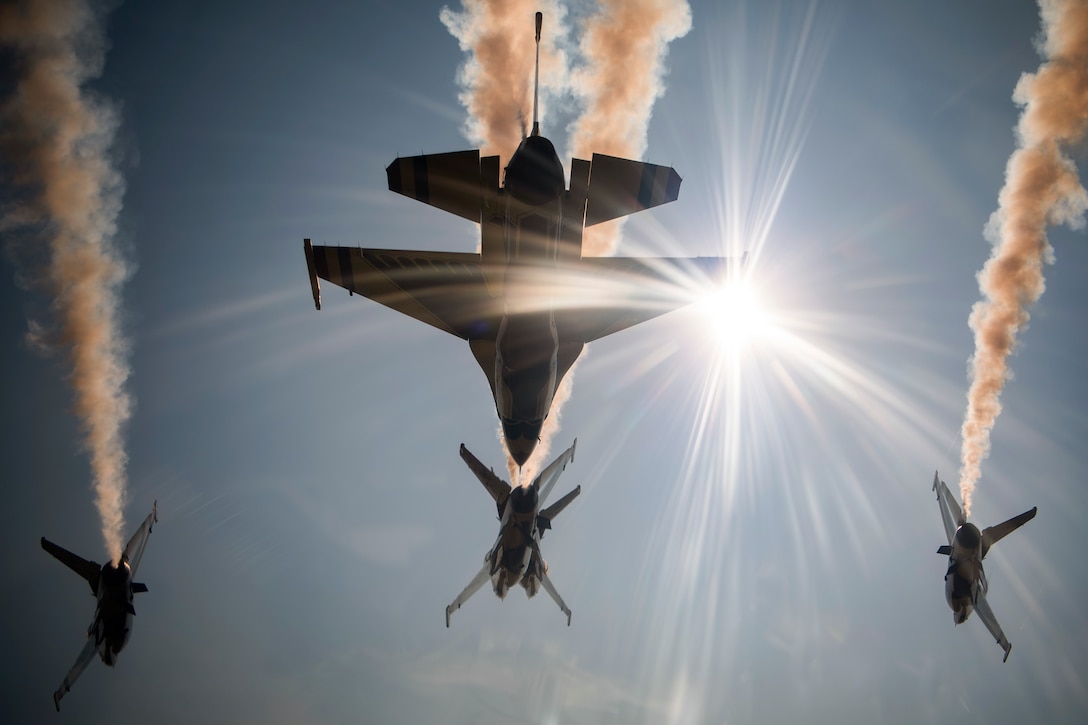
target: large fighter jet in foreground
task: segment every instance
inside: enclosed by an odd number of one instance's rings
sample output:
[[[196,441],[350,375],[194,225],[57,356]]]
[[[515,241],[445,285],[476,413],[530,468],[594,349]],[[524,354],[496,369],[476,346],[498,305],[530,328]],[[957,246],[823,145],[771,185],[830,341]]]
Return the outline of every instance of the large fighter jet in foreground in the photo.
[[[134,594],[148,591],[146,585],[132,580],[144,552],[153,525],[157,520],[157,504],[127,544],[116,567],[111,561],[101,566],[95,562],[86,560],[43,538],[41,547],[86,580],[97,600],[95,617],[88,629],[86,644],[53,696],[55,706],[58,711],[60,701],[93,658],[96,652],[107,666],[113,666],[119,653],[125,645],[131,632]]]
[[[580,485],[546,509],[541,508],[568,462],[573,461],[576,442],[543,470],[528,487],[513,487],[485,466],[462,444],[460,450],[461,457],[481,482],[495,501],[500,521],[500,531],[494,544],[484,557],[483,567],[451,604],[446,609],[446,626],[449,627],[451,613],[458,609],[489,579],[497,596],[504,599],[509,589],[520,583],[530,599],[543,587],[567,617],[568,627],[572,614],[547,576],[548,567],[541,554],[539,541],[554,519],[580,492]]]
[[[981,561],[996,542],[1035,517],[1038,508],[1033,508],[1000,524],[980,530],[974,525],[967,522],[958,504],[946,485],[935,472],[933,487],[937,495],[948,544],[940,547],[937,553],[949,556],[949,563],[945,578],[946,600],[953,611],[955,624],[964,623],[974,609],[1004,651],[1003,661],[1007,660],[1011,647],[989,605],[986,596],[988,584]]]
[[[569,189],[553,143],[540,135],[534,100],[534,126],[508,162],[501,186],[499,156],[481,157],[479,150],[398,158],[386,168],[389,189],[481,225],[480,253],[435,252],[311,245],[310,239],[303,241],[315,305],[320,310],[320,278],[466,340],[490,384],[509,453],[520,467],[531,455],[560,382],[587,343],[690,303],[692,280],[723,280],[728,259],[718,258],[595,258],[582,256],[583,228],[676,200],[681,180],[674,169],[595,153],[590,160],[572,159]],[[538,60],[541,14],[537,13],[536,37]]]

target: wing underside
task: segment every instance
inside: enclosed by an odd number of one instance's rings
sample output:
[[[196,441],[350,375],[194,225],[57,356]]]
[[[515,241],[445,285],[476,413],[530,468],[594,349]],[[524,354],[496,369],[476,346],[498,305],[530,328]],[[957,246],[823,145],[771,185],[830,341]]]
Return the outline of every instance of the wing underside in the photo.
[[[100,565],[93,561],[88,561],[42,537],[40,542],[43,549],[87,581],[93,593],[98,594],[98,584],[101,570]]]
[[[1011,644],[1007,639],[1000,626],[988,603],[985,592],[979,590],[975,604],[975,610],[981,620],[1004,651],[1004,656],[1003,661],[1007,660],[1011,649]]]
[[[706,288],[725,279],[731,259],[706,257],[680,258],[586,257],[570,265],[563,273],[561,291],[553,296],[556,307],[556,323],[562,338],[589,342],[662,315],[691,303],[696,299],[699,287]]]
[[[984,559],[991,547],[1010,533],[1034,518],[1037,512],[1037,507],[1033,507],[1032,509],[1001,523],[991,527],[988,527],[982,531],[982,550],[981,554]]]
[[[306,246],[307,257],[314,275],[448,333],[464,339],[494,339],[502,312],[501,307],[489,294],[484,283],[479,254],[318,246]]]
[[[576,439],[571,447],[566,450],[548,465],[536,478],[532,484],[537,488],[539,505],[543,505],[555,484],[559,479],[566,465],[573,460],[577,441]]]
[[[446,623],[447,629],[450,625],[450,619],[452,612],[458,609],[479,590],[490,577],[490,562],[485,561],[484,565],[476,575],[455,599],[446,609]]]
[[[132,575],[135,575],[141,561],[154,524],[157,520],[157,502],[152,511],[145,519],[129,541],[122,556],[128,561]]]
[[[66,693],[70,691],[71,687],[94,657],[97,649],[94,637],[88,637],[83,648],[59,687],[53,694],[55,707],[59,711],[59,704],[60,700]]]
[[[561,610],[567,617],[567,623],[570,627],[571,617],[571,610],[565,603],[548,576],[546,566],[543,566],[543,561],[538,544],[534,540],[533,545],[534,552],[541,562],[541,583],[544,589]]]

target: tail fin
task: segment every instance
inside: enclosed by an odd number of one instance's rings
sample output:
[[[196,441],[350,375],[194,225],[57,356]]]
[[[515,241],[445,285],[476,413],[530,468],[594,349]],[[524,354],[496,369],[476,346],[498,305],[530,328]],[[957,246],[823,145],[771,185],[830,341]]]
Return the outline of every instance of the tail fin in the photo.
[[[460,454],[465,462],[484,486],[495,501],[501,515],[503,507],[511,491],[511,485],[500,478],[490,469],[485,466],[461,443]]]
[[[1034,518],[1037,512],[1037,507],[1033,507],[1032,509],[1010,519],[1004,522],[991,527],[988,527],[982,531],[982,541],[981,556],[984,558],[991,547],[1001,539],[1027,522]]]
[[[55,558],[60,561],[87,581],[93,594],[97,595],[99,579],[101,571],[100,565],[93,561],[86,560],[49,541],[42,536],[41,541],[41,547]]]

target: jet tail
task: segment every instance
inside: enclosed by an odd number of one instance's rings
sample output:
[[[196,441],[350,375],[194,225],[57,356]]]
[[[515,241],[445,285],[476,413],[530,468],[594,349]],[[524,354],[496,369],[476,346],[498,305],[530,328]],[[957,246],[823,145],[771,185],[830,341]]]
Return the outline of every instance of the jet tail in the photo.
[[[511,490],[510,484],[500,478],[475,457],[462,443],[460,449],[460,456],[484,486],[495,501],[501,517],[503,508]]]
[[[101,571],[100,565],[93,561],[86,560],[49,541],[42,536],[40,544],[43,549],[87,581],[93,594],[97,595],[99,579]]]
[[[1037,506],[1031,509],[1002,523],[987,528],[982,531],[982,545],[981,556],[984,558],[989,549],[998,541],[1010,533],[1034,518],[1037,512]]]

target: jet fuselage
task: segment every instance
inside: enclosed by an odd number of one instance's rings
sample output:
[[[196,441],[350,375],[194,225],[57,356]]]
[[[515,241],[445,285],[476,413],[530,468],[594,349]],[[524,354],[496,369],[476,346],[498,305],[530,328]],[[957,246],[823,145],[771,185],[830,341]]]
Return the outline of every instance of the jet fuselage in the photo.
[[[948,569],[945,578],[945,590],[946,600],[953,612],[955,624],[963,623],[970,615],[975,605],[980,587],[985,593],[984,575],[981,552],[982,548],[982,537],[978,528],[973,524],[965,522],[957,529],[952,543]]]
[[[122,561],[116,568],[110,563],[103,566],[99,578],[95,618],[88,630],[88,635],[95,638],[101,660],[108,666],[113,666],[117,656],[127,643],[132,627],[132,617],[134,613],[131,569],[126,561]]]
[[[537,524],[539,498],[535,486],[513,488],[506,502],[501,520],[500,531],[495,543],[488,555],[492,585],[497,596],[504,598],[510,589],[520,583],[531,598],[539,589],[539,570],[541,565],[534,560],[535,542],[539,542],[540,534]]]
[[[509,453],[520,467],[533,452],[563,373],[559,368],[560,334],[556,326],[553,301],[548,289],[561,259],[581,257],[581,219],[577,223],[578,234],[564,234],[563,203],[566,190],[563,167],[550,140],[535,134],[525,138],[507,165],[502,192],[505,201],[501,221],[502,245],[487,242],[499,229],[496,218],[483,222],[482,262],[485,269],[502,269],[502,286],[492,285],[492,292],[502,294],[504,309],[495,345],[494,398]],[[567,354],[579,355],[584,344],[567,343]]]

